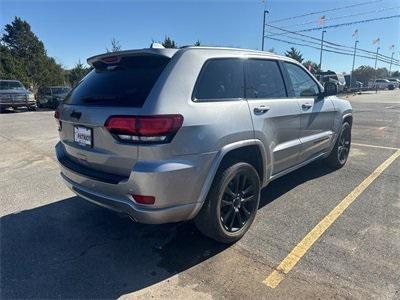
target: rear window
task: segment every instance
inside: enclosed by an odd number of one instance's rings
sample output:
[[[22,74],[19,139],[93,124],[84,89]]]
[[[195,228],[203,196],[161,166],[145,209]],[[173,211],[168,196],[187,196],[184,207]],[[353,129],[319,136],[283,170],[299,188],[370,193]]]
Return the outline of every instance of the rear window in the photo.
[[[23,85],[18,81],[0,81],[0,90],[18,89],[24,89]]]
[[[170,59],[166,57],[150,55],[123,57],[119,62],[111,64],[106,64],[100,61],[95,63],[95,67],[70,93],[64,101],[65,104],[91,105],[106,106],[119,106],[142,107],[152,88],[163,70],[168,63]]]
[[[242,59],[231,58],[223,59],[212,59],[206,62],[199,76],[194,93],[195,100],[200,101],[226,100],[231,99],[244,98],[244,86],[243,63]]]
[[[54,88],[51,88],[52,93],[55,94],[64,94],[68,93],[70,89],[66,87],[58,87]]]

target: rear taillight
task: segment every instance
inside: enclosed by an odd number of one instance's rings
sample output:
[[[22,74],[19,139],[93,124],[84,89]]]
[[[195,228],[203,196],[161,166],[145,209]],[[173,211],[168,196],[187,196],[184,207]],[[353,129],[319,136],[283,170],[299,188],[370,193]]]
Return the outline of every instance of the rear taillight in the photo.
[[[106,121],[105,126],[118,140],[133,143],[167,143],[171,141],[174,136],[181,127],[183,122],[183,116],[176,114],[172,115],[141,116],[112,116]]]
[[[61,127],[60,114],[57,108],[54,113],[54,117],[56,120],[59,132],[60,130],[61,132]]]

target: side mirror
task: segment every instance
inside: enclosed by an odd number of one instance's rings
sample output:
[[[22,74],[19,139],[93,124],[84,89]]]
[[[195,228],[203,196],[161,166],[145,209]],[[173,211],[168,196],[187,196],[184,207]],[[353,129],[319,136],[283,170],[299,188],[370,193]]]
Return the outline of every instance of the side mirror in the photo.
[[[324,92],[322,94],[323,97],[337,95],[338,93],[338,88],[336,84],[332,82],[326,82],[324,85]]]

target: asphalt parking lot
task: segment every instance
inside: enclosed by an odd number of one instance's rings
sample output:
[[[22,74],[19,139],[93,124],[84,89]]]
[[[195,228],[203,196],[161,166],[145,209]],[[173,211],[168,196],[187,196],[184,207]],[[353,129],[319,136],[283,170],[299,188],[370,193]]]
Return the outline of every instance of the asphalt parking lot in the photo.
[[[349,97],[354,109],[353,142],[349,161],[343,169],[333,172],[320,163],[314,163],[277,180],[263,190],[258,215],[251,229],[241,241],[231,246],[220,245],[200,235],[190,222],[155,226],[135,224],[128,219],[78,198],[64,186],[61,180],[53,149],[58,137],[52,111],[9,113],[0,115],[0,148],[1,276],[1,298],[154,298],[197,299],[224,298],[307,299],[311,298],[400,299],[400,157],[395,156],[400,146],[400,90],[358,95]],[[271,288],[274,277],[279,276],[279,284]],[[282,264],[292,266],[282,271]],[[332,211],[337,215],[325,219]],[[339,206],[345,200],[349,206]],[[324,219],[323,228],[317,226]]]

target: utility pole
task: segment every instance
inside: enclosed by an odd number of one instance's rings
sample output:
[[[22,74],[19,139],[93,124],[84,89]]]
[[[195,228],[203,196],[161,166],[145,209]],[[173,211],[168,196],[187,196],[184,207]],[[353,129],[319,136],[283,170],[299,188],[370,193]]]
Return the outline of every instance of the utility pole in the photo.
[[[375,71],[377,67],[378,54],[380,47],[377,47],[376,55],[375,64]]]
[[[263,23],[262,38],[262,51],[264,51],[265,35],[265,29],[266,23],[265,25],[266,18],[266,14],[270,12],[268,10],[264,10],[263,13]]]
[[[324,39],[324,35],[326,32],[324,29],[322,32],[321,45],[320,53],[320,57],[319,68],[321,72],[322,69],[322,57],[323,47]]]
[[[375,82],[374,82],[376,89],[376,94],[378,89],[376,82],[377,76],[377,66],[378,54],[380,47],[377,47],[375,62],[375,77],[374,75],[375,79]]]
[[[352,87],[354,83],[353,81],[354,81],[353,75],[355,64],[355,59],[356,55],[357,45],[359,42],[357,39],[355,42],[354,48],[353,61],[352,65],[352,69],[350,77],[350,87]]]
[[[392,52],[391,57],[389,71],[389,75],[390,77],[392,64],[394,53],[394,52]]]

